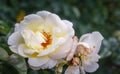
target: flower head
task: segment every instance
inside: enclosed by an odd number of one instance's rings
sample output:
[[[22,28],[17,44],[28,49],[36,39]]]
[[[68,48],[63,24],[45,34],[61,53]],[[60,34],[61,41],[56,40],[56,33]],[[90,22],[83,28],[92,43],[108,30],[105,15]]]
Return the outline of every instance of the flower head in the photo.
[[[69,52],[73,41],[72,38],[74,35],[74,29],[72,28],[73,24],[70,22],[66,20],[61,20],[56,14],[48,12],[49,11],[40,11],[35,14],[31,14],[27,16],[25,16],[23,20],[19,23],[16,23],[14,33],[12,33],[8,39],[8,43],[10,46],[11,51],[20,55],[26,58],[28,58],[28,62],[31,68],[35,69],[42,68],[42,69],[47,68],[51,68],[55,66],[61,59],[66,57],[68,52]]]
[[[92,32],[94,33],[89,33],[82,36],[81,37],[78,43],[78,45],[76,49],[72,49],[77,51],[73,53],[69,53],[72,54],[74,54],[73,58],[71,59],[71,57],[67,57],[70,58],[71,61],[72,59],[73,63],[72,66],[69,66],[65,73],[66,74],[79,74],[81,73],[80,69],[81,71],[82,69],[82,73],[86,73],[84,71],[88,72],[92,72],[96,71],[99,66],[97,63],[100,57],[98,54],[98,53],[100,49],[101,44],[103,39],[102,35],[98,32]],[[74,61],[74,58],[75,58],[78,57],[80,61],[78,64],[79,65],[75,65],[73,64],[77,61]],[[72,70],[76,69],[76,72]]]

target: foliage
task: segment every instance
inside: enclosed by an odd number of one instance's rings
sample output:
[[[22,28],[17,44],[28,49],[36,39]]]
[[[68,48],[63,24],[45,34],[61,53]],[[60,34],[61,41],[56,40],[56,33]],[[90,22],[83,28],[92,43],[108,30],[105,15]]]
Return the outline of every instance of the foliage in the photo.
[[[25,15],[29,14],[34,13],[41,10],[47,10],[54,13],[58,14],[62,19],[67,19],[73,22],[75,31],[77,36],[80,37],[82,34],[94,31],[100,31],[105,38],[100,52],[101,58],[100,62],[99,60],[99,65],[100,65],[99,69],[95,72],[92,74],[120,74],[120,41],[119,43],[120,34],[117,34],[116,36],[116,31],[118,32],[120,28],[120,0],[0,0],[0,74],[24,74],[26,73],[21,73],[20,68],[22,68],[29,74],[51,74],[55,73],[54,70],[43,70],[35,71],[30,69],[26,70],[27,68],[23,64],[25,65],[26,64],[24,59],[19,56],[16,58],[12,59],[13,60],[19,61],[21,59],[17,59],[20,58],[21,58],[22,63],[17,63],[16,67],[13,63],[16,63],[11,61],[10,60],[10,55],[13,54],[9,49],[8,45],[7,44],[7,39],[13,30],[14,24],[17,22],[19,22],[18,18],[21,18],[21,20],[24,16]],[[5,54],[4,55],[4,56],[1,55]],[[22,11],[22,16],[21,14]]]

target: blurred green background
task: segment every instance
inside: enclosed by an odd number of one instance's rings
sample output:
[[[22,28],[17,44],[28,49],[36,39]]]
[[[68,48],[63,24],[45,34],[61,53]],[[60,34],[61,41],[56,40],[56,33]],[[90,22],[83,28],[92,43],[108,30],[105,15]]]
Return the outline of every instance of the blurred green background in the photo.
[[[43,70],[35,71],[28,68],[27,69],[27,64],[25,63],[25,59],[19,56],[12,58],[8,57],[13,53],[9,50],[7,43],[7,40],[8,36],[12,33],[16,22],[19,22],[24,16],[30,14],[38,12],[36,11],[47,10],[54,13],[55,13],[61,17],[61,19],[66,19],[72,22],[73,22],[75,31],[76,31],[76,35],[79,37],[83,34],[94,31],[99,31],[103,35],[105,39],[104,40],[99,54],[101,55],[101,58],[99,62],[100,68],[95,72],[91,74],[120,74],[120,0],[0,0],[0,74],[45,74],[53,74],[55,73],[53,69],[49,70]]]

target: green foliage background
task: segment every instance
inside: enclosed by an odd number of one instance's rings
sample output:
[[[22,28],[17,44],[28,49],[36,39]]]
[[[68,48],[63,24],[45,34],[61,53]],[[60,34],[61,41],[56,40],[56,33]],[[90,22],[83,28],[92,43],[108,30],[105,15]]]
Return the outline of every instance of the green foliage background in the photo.
[[[79,37],[83,34],[94,31],[99,31],[103,35],[105,39],[104,39],[102,47],[100,52],[101,58],[99,62],[100,68],[95,72],[91,74],[120,74],[120,31],[120,0],[0,0],[0,74],[44,74],[55,74],[55,72],[53,69],[49,70],[43,70],[35,71],[30,69],[26,67],[27,65],[25,62],[25,59],[17,55],[17,57],[11,58],[8,56],[12,54],[12,53],[9,49],[8,45],[7,44],[7,40],[8,36],[12,33],[16,22],[16,18],[22,10],[25,14],[26,15],[34,13],[41,10],[47,10],[51,12],[55,13],[61,17],[62,19],[66,19],[71,21],[72,23],[73,21],[75,32],[76,30],[76,35]]]

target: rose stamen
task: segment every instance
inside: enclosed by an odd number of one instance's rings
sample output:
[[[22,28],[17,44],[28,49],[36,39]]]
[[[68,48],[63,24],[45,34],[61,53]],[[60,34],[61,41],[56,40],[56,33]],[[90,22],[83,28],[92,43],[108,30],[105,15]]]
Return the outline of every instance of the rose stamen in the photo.
[[[46,39],[44,40],[46,41],[40,44],[45,48],[52,43],[51,35],[49,35],[45,32],[43,30],[43,35],[44,35]]]

